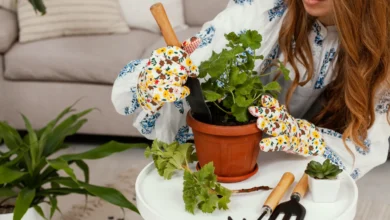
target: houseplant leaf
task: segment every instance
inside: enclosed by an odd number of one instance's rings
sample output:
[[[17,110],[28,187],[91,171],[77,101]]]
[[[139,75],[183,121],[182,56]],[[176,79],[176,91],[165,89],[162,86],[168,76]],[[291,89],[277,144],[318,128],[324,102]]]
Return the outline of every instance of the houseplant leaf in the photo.
[[[79,121],[81,118],[91,112],[94,109],[88,109],[86,110],[81,112],[70,116],[64,120],[57,126],[53,129],[53,132],[49,135],[48,136],[46,142],[46,146],[43,152],[44,157],[45,156],[49,156],[50,155],[58,149],[61,145],[66,137],[74,134],[78,131],[81,126],[87,122],[86,119]]]
[[[39,205],[35,205],[34,208],[37,213],[44,219],[47,220],[47,219],[44,214],[42,209]]]
[[[61,158],[66,161],[75,160],[92,159],[90,160],[99,159],[112,155],[110,154],[121,152],[129,149],[136,148],[145,148],[149,145],[145,143],[137,144],[130,144],[120,143],[115,141],[111,141],[91,150],[82,153],[76,154],[72,154],[64,155],[59,158]]]
[[[76,183],[77,181],[77,179],[72,168],[71,169],[67,162],[67,161],[61,158],[56,158],[58,159],[51,160],[47,160],[48,164],[52,167],[57,170],[64,170]]]
[[[10,183],[16,180],[17,180],[27,174],[26,172],[22,172],[18,170],[14,170],[3,166],[0,166],[0,184]]]
[[[88,166],[84,161],[80,160],[76,160],[75,162],[78,167],[83,171],[84,175],[84,181],[88,183],[89,183],[89,168]]]
[[[34,169],[36,165],[40,158],[39,151],[38,139],[36,134],[32,127],[30,122],[25,115],[22,114],[23,119],[28,132],[28,136],[30,149],[30,153],[32,164],[32,168]]]
[[[4,122],[0,122],[0,134],[2,137],[6,147],[11,150],[18,149],[22,146],[23,142],[23,141],[18,132],[13,128],[6,123]]]
[[[36,193],[35,189],[23,188],[25,189],[22,189],[18,196],[16,200],[14,212],[13,220],[21,220],[22,218],[29,208],[32,202],[35,197],[35,193]]]

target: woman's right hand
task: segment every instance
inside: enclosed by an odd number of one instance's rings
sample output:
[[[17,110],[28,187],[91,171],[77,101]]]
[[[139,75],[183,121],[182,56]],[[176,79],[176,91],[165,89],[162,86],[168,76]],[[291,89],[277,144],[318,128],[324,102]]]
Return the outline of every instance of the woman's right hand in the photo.
[[[137,98],[140,105],[144,110],[152,114],[153,114],[163,107],[164,103],[169,102],[174,102],[186,98],[190,93],[189,88],[183,85],[186,83],[188,77],[197,77],[199,73],[197,66],[193,65],[192,61],[189,56],[190,54],[199,42],[196,38],[194,41],[186,42],[182,45],[184,49],[173,46],[164,47],[154,51],[147,64],[139,75],[137,89]]]

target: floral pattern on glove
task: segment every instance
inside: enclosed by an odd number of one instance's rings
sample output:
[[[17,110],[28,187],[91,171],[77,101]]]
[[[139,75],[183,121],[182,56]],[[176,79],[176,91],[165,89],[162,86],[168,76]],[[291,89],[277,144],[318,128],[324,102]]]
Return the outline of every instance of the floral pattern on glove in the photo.
[[[163,107],[164,103],[169,102],[175,102],[185,98],[190,94],[189,88],[183,85],[186,83],[188,77],[195,77],[199,74],[197,66],[193,65],[188,53],[179,47],[170,46],[168,47],[164,47],[154,51],[149,61],[139,76],[137,88],[137,99],[141,107],[147,112],[151,114],[154,114]]]
[[[261,99],[262,107],[253,106],[249,108],[249,111],[253,116],[258,118],[257,123],[258,128],[268,135],[273,136],[269,138],[264,138],[259,144],[262,151],[270,152],[277,151],[282,151],[299,154],[305,156],[311,156],[323,155],[325,151],[325,142],[320,133],[314,125],[305,120],[296,119],[291,116],[284,105],[280,105],[278,101],[272,97],[265,94]]]

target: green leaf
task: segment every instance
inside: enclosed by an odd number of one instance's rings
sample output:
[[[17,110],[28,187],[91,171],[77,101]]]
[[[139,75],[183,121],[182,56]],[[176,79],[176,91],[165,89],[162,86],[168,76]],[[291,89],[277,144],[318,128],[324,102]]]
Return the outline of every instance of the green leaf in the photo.
[[[75,162],[78,167],[83,171],[84,177],[84,181],[87,183],[89,183],[89,167],[84,161],[80,160],[76,160]]]
[[[279,62],[279,69],[282,73],[284,77],[285,80],[287,81],[291,80],[289,74],[290,72],[280,60]]]
[[[46,8],[42,0],[29,0],[29,1],[33,7],[36,13],[37,11],[41,13],[41,15],[45,15],[46,13]]]
[[[54,131],[50,133],[47,138],[46,142],[46,146],[43,153],[44,156],[48,156],[52,154],[54,152],[56,152],[63,143],[65,138],[68,136],[75,134],[81,127],[81,126],[87,122],[87,120],[85,119],[80,120],[82,117],[94,110],[92,109],[88,109],[86,110],[81,112],[70,116],[63,121],[57,126],[52,130]]]
[[[77,181],[77,179],[75,174],[74,173],[73,169],[69,166],[67,161],[62,158],[56,158],[58,159],[51,160],[47,160],[48,164],[52,167],[57,170],[64,170],[76,183]]]
[[[53,189],[49,189],[39,190],[41,191],[37,192],[37,196],[42,196],[46,197],[52,195],[56,195],[56,196],[60,195],[62,196],[72,194],[88,195],[92,195],[91,193],[84,189],[65,188],[54,188]]]
[[[227,34],[224,35],[227,40],[233,42],[235,44],[238,42],[240,38],[239,37],[235,32],[229,32],[231,33]]]
[[[8,184],[21,178],[28,173],[25,172],[23,172],[16,170],[15,170],[2,166],[0,166],[0,184]]]
[[[240,107],[236,104],[232,106],[232,113],[234,117],[235,117],[238,122],[246,122],[250,119],[248,117],[248,113],[247,108]]]
[[[82,182],[80,181],[75,182],[72,178],[66,177],[57,177],[55,178],[51,178],[50,181],[51,183],[55,183],[61,185],[74,189],[79,189],[80,187],[79,182]],[[61,187],[56,187],[59,188]]]
[[[0,133],[7,148],[11,150],[13,150],[21,148],[23,141],[18,132],[13,128],[6,123],[4,122],[0,122]]]
[[[246,97],[242,96],[237,96],[236,99],[236,103],[238,107],[248,108],[249,107],[252,105],[253,105],[254,99],[251,98],[247,99]]]
[[[247,79],[247,76],[245,72],[240,73],[240,69],[237,67],[232,67],[230,74],[230,76],[229,85],[234,86],[243,84]]]
[[[235,57],[234,53],[226,49],[223,49],[221,53],[218,54],[214,52],[212,52],[212,56],[206,61],[202,62],[200,66],[199,65],[199,69],[200,75],[199,73],[199,78],[203,78],[208,75],[207,74],[211,76],[213,78],[218,78],[224,73],[226,68],[226,64],[231,62]]]
[[[75,160],[81,160],[88,159],[92,160],[99,159],[112,155],[112,154],[122,152],[129,149],[136,148],[145,148],[149,145],[145,143],[131,144],[120,143],[115,141],[110,141],[110,142],[88,151],[78,154],[72,154],[64,155],[59,158],[61,158],[66,161]]]
[[[15,192],[10,188],[6,188],[2,187],[4,188],[0,188],[0,197],[13,197],[19,195]]]
[[[249,30],[239,36],[239,39],[243,46],[245,48],[249,47],[250,48],[253,50],[259,49],[261,46],[262,37],[257,31],[253,30]]]
[[[126,197],[117,190],[112,188],[110,188],[92,185],[83,182],[79,182],[80,185],[89,192],[94,195],[110,203],[120,207],[127,208],[137,213],[139,213],[138,209],[129,201],[125,198]]]
[[[242,85],[238,86],[235,92],[236,94],[243,95],[245,96],[250,94],[253,88],[253,84],[251,83],[245,83]]]
[[[194,214],[198,201],[197,200],[197,196],[200,192],[201,189],[199,185],[194,177],[192,173],[186,170],[184,174],[183,180],[184,178],[183,187],[183,198],[185,205],[185,210],[190,213]]]
[[[233,105],[234,104],[233,99],[231,95],[227,96],[223,101],[223,106],[228,109],[231,109]]]
[[[57,198],[53,196],[49,196],[50,204],[51,205],[50,212],[50,218],[51,220],[57,208],[58,204]]]
[[[203,93],[206,99],[207,100],[211,102],[214,102],[223,97],[222,96],[222,95],[219,94],[213,91],[207,90],[203,90]]]
[[[37,136],[31,125],[31,124],[25,115],[22,114],[23,119],[28,132],[29,141],[31,158],[32,162],[32,168],[35,169],[37,163],[40,159],[39,151],[38,140]]]
[[[21,220],[22,218],[25,214],[30,206],[32,202],[35,197],[35,189],[23,188],[20,192],[16,200],[14,212],[13,220]]]
[[[281,91],[281,87],[278,82],[274,81],[271,82],[264,86],[264,90],[267,91],[275,91],[279,92]]]
[[[39,205],[35,205],[34,208],[37,213],[44,219],[47,220],[47,219],[44,214],[42,209]]]

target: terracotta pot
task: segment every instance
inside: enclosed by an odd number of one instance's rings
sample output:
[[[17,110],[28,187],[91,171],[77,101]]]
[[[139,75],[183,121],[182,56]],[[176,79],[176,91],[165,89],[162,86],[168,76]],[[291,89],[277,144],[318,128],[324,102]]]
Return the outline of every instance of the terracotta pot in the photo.
[[[191,127],[194,134],[195,145],[199,161],[199,165],[202,166],[210,162],[213,162],[215,167],[215,173],[218,177],[218,181],[223,182],[239,182],[247,179],[257,173],[258,168],[256,163],[259,152],[259,143],[263,137],[261,131],[257,128],[256,123],[240,126],[219,126],[206,124],[196,120],[192,117],[191,111],[189,111],[187,117],[187,124]]]

